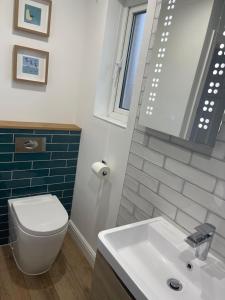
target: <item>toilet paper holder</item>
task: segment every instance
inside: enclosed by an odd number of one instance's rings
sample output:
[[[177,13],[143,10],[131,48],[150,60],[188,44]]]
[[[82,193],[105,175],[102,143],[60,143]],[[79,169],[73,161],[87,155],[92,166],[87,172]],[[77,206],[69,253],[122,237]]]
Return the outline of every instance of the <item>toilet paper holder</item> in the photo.
[[[95,175],[96,175],[100,178],[108,178],[110,174],[110,169],[106,162],[107,161],[102,160],[100,161],[98,161],[92,164],[91,168]]]
[[[107,176],[108,174],[108,172],[107,171],[103,171],[102,175],[103,173],[103,176]],[[102,160],[102,163],[106,165],[107,165],[106,161]]]

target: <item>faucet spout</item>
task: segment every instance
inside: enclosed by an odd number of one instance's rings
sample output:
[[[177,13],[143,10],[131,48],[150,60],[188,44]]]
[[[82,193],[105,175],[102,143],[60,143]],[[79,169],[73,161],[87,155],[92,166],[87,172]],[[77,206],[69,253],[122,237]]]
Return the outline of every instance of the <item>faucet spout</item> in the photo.
[[[195,254],[196,258],[200,259],[200,260],[204,261],[207,259],[209,251],[210,250],[214,234],[216,230],[216,227],[208,223],[203,223],[205,224],[200,225],[195,228],[196,232],[188,236],[185,240],[191,247],[196,249]]]

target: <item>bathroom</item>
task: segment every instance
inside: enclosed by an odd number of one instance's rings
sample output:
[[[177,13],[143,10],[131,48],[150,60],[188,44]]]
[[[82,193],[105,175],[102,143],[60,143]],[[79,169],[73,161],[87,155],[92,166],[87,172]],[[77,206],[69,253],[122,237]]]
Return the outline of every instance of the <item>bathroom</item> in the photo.
[[[224,83],[225,69],[225,6],[222,0],[0,0],[0,23],[2,43],[0,49],[0,299],[57,299],[102,300],[106,299],[169,300],[223,300],[225,293],[225,95]]]

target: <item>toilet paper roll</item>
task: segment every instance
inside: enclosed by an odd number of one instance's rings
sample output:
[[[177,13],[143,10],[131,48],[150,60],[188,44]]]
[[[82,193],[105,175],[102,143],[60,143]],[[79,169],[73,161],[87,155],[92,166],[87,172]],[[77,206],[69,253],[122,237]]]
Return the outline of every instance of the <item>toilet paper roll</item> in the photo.
[[[110,168],[105,164],[101,162],[94,162],[92,166],[92,170],[98,177],[103,178],[108,178],[110,174]]]

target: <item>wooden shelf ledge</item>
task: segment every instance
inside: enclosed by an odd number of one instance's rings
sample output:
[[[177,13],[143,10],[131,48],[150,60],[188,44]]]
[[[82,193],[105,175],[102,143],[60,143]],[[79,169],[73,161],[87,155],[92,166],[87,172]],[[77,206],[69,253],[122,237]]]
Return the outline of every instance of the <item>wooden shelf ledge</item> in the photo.
[[[0,128],[16,129],[20,129],[45,130],[64,130],[77,131],[81,131],[81,128],[78,126],[74,124],[65,124],[49,123],[29,122],[8,121],[7,121],[0,121]]]

